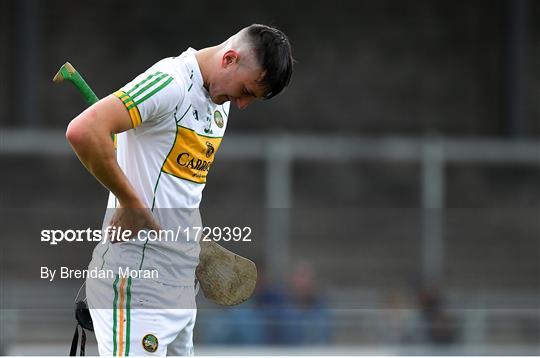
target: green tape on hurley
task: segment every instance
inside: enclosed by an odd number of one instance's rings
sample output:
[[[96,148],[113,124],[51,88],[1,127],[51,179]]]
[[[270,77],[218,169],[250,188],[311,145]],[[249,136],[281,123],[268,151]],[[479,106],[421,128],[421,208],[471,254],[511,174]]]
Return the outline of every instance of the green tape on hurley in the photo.
[[[85,101],[89,105],[96,103],[99,99],[90,87],[74,67],[67,61],[59,70],[54,77],[53,80],[54,83],[60,83],[64,81],[68,81],[72,83],[83,96]],[[116,142],[115,134],[111,134],[113,142]]]
[[[90,105],[94,104],[99,100],[98,98],[86,82],[70,63],[66,62],[60,69],[54,77],[53,80],[54,83],[59,83],[65,81],[71,81],[83,96],[85,101]]]

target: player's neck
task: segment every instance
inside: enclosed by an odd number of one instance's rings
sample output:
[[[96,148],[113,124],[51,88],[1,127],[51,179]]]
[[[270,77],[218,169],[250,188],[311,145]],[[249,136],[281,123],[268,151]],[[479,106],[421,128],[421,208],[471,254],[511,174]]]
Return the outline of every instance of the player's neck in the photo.
[[[203,85],[208,92],[209,89],[209,85],[213,77],[212,66],[212,62],[215,56],[219,50],[218,45],[213,47],[205,48],[200,50],[195,53],[195,56],[199,66],[203,80]]]

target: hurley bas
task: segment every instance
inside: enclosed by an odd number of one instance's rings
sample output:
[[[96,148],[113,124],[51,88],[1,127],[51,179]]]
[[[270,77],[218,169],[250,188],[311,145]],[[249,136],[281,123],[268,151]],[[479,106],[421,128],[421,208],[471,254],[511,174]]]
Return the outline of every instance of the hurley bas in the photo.
[[[119,267],[117,272],[111,269],[100,269],[96,268],[88,269],[72,269],[63,265],[58,269],[52,269],[43,266],[40,268],[41,272],[41,279],[46,279],[52,282],[55,278],[57,273],[59,273],[58,278],[63,279],[110,278],[114,278],[116,274],[122,278],[136,278],[155,279],[159,278],[159,272],[155,269],[146,269],[138,270],[127,267]]]

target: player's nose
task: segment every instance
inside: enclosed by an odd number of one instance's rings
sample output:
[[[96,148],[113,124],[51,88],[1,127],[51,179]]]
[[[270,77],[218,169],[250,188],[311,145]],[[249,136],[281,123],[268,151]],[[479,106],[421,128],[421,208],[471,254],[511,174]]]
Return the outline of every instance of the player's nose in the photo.
[[[250,97],[241,97],[236,100],[236,104],[239,109],[242,110],[244,109],[252,103],[254,99]]]

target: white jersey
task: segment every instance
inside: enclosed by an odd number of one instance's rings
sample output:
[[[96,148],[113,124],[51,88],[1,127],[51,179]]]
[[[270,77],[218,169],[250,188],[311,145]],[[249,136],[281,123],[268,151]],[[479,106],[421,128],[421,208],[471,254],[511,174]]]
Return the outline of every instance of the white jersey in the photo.
[[[138,195],[152,212],[163,229],[174,230],[177,234],[186,228],[202,226],[198,210],[208,173],[220,144],[226,128],[230,102],[218,105],[212,102],[203,84],[203,78],[194,54],[196,50],[190,48],[177,57],[163,59],[113,94],[123,102],[130,115],[133,125],[132,129],[117,135],[117,161]],[[97,244],[90,266],[115,269],[119,266],[128,266],[134,269],[157,269],[159,274],[158,282],[180,285],[193,282],[195,269],[198,263],[199,245],[194,237],[182,237],[174,241],[136,241],[116,244]],[[115,196],[110,192],[107,208],[114,208],[118,205]],[[113,210],[108,210],[103,227],[108,225]]]

